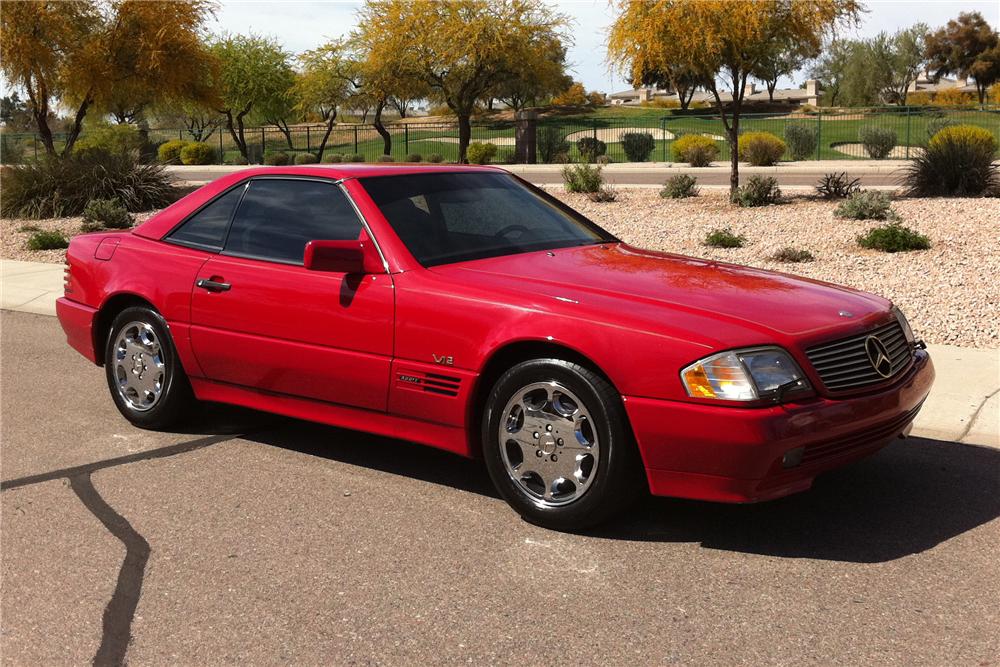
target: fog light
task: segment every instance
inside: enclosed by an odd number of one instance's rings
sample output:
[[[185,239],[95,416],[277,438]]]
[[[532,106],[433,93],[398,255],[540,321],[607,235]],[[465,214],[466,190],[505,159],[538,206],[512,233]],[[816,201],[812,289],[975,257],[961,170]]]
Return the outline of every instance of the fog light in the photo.
[[[783,466],[786,468],[791,468],[800,465],[803,458],[804,450],[803,446],[795,449],[790,450],[783,455]]]

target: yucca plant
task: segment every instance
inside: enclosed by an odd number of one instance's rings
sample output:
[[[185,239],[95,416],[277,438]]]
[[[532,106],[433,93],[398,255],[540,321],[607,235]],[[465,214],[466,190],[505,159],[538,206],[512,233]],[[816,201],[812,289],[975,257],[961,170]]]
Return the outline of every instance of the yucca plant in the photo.
[[[927,148],[915,157],[906,168],[903,183],[907,185],[911,196],[979,196],[1000,189],[1000,167],[994,161],[997,150],[997,141],[990,132],[982,128],[967,126],[951,126],[938,131],[928,143]]]

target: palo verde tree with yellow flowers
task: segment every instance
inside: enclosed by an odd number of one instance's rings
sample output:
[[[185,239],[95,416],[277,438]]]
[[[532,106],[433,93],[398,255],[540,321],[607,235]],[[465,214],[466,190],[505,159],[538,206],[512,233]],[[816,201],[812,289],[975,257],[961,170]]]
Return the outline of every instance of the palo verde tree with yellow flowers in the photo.
[[[69,108],[74,114],[62,153],[70,154],[89,111],[116,113],[123,119],[133,118],[138,110],[165,100],[210,96],[212,91],[203,85],[205,70],[213,67],[213,60],[204,45],[203,27],[214,6],[206,0],[179,2],[152,0],[5,0],[0,17],[0,68],[10,83],[26,92],[29,109],[47,154],[56,155],[50,123],[55,106]]]
[[[459,128],[459,160],[464,162],[471,135],[471,118],[477,104],[504,82],[522,75],[525,63],[538,63],[551,54],[553,41],[562,39],[561,33],[568,24],[567,19],[540,0],[424,0],[416,3],[406,0],[368,0],[359,12],[359,28],[355,37],[361,48],[364,62],[378,63],[380,69],[415,74],[430,88],[431,96],[444,102],[456,115]]]
[[[694,74],[714,97],[716,108],[724,124],[731,155],[731,195],[735,195],[739,182],[737,143],[746,82],[779,50],[792,43],[807,51],[818,51],[824,38],[838,25],[856,22],[862,9],[858,0],[618,0],[617,17],[611,28],[608,47],[609,60],[638,83],[647,72],[680,67]],[[732,94],[731,102],[725,103],[721,97],[727,87]]]

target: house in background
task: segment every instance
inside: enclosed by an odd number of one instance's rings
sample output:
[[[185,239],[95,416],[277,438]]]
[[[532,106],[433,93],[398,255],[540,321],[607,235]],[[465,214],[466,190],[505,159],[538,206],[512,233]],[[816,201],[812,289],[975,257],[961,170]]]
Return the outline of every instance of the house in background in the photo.
[[[671,101],[679,104],[678,95],[673,90],[656,88],[651,85],[614,93],[607,96],[609,106],[640,106],[644,103],[652,103],[658,101]],[[773,104],[786,104],[790,106],[800,106],[806,104],[818,106],[823,93],[819,88],[819,82],[814,79],[808,79],[803,88],[779,89],[774,91]],[[770,103],[769,96],[766,88],[758,90],[757,85],[751,82],[745,86],[744,102]],[[691,100],[692,104],[705,103],[714,104],[715,100],[712,93],[700,90],[695,92]],[[720,93],[720,97],[723,102],[731,102],[732,96],[728,93]]]

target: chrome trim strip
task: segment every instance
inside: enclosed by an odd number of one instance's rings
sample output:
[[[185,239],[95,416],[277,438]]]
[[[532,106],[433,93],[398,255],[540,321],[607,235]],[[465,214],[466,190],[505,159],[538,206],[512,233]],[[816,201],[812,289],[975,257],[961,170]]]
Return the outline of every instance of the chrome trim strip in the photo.
[[[346,188],[343,183],[345,179],[340,179],[334,183],[342,192],[354,210],[369,237],[372,241],[382,261],[383,267],[386,273],[389,274],[389,265],[376,237],[372,231],[368,222],[360,210],[350,193]]]

